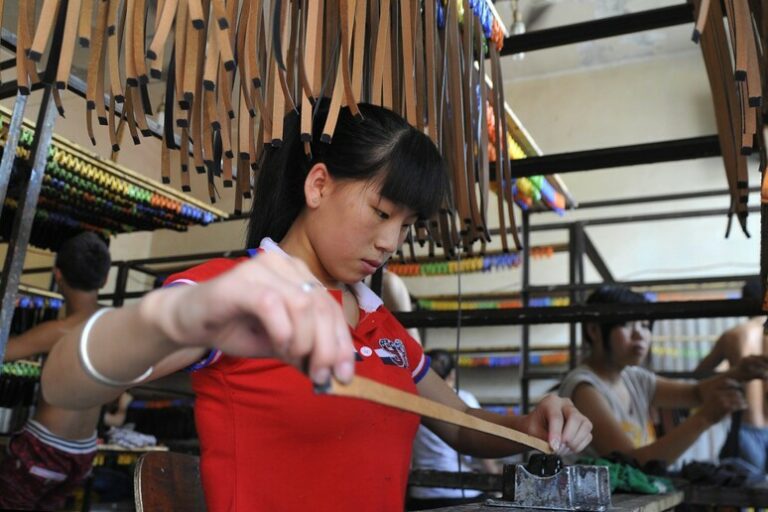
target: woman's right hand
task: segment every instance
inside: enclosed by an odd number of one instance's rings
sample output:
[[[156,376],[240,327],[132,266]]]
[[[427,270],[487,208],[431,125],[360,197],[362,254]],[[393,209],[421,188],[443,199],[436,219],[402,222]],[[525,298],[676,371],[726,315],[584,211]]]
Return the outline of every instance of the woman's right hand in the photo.
[[[746,409],[747,405],[742,386],[736,380],[728,378],[721,378],[706,387],[706,392],[701,395],[702,404],[699,413],[706,419],[709,424],[713,424],[717,423],[725,417],[736,411]]]
[[[281,254],[263,253],[242,263],[214,279],[192,286],[176,286],[152,292],[142,303],[142,315],[161,330],[168,339],[182,347],[198,346],[215,348],[231,355],[243,357],[275,357],[301,369],[307,369],[314,383],[326,384],[332,372],[341,381],[348,381],[354,375],[354,350],[348,326],[340,306],[311,273],[302,261]]]

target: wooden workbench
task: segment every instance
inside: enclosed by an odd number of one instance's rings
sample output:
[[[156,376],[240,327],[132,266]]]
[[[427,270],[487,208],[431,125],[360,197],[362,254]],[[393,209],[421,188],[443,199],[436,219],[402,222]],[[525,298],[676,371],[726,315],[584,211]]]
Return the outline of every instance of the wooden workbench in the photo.
[[[671,509],[682,503],[685,495],[683,491],[674,491],[674,492],[658,495],[613,494],[612,499],[612,507],[607,511],[612,512],[660,512]],[[530,509],[508,508],[489,506],[480,503],[474,504],[462,505],[435,509],[431,512],[501,512],[505,511],[514,512],[519,512],[524,510],[534,512],[541,512],[541,509]]]

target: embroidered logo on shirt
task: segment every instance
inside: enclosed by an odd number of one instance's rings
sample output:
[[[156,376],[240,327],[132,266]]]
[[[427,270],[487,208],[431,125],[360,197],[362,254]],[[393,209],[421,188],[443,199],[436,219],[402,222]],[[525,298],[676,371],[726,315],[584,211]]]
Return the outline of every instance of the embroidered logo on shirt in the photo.
[[[395,365],[402,368],[408,367],[408,360],[404,344],[400,339],[391,340],[386,338],[383,338],[378,341],[381,348],[376,349],[376,353],[382,360],[386,364]]]

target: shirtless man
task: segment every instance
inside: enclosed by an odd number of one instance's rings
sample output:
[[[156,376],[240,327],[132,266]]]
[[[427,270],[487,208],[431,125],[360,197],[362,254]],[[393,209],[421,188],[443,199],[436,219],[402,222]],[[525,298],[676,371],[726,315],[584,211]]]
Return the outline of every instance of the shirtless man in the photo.
[[[84,479],[90,471],[96,450],[96,428],[101,407],[82,410],[69,410],[53,406],[43,401],[41,396],[34,416],[21,431],[14,434],[8,446],[8,455],[0,464],[0,509],[45,510],[57,510],[62,507],[66,498]],[[96,234],[86,232],[72,238],[63,243],[56,257],[54,275],[65,301],[66,315],[63,319],[44,322],[24,333],[8,340],[5,356],[6,362],[47,353],[63,335],[83,322],[101,306],[97,303],[98,291],[104,284],[110,267],[110,255],[106,245]]]
[[[753,380],[746,384],[746,396],[748,408],[742,412],[742,422],[739,433],[739,457],[755,466],[758,471],[765,473],[768,469],[766,465],[768,461],[768,406],[766,402],[766,383],[762,380]],[[764,325],[768,316],[752,317],[746,322],[730,329],[722,334],[711,351],[699,364],[695,371],[712,371],[723,361],[728,361],[729,367],[734,367],[745,357],[755,355],[768,355],[768,339],[764,338]],[[758,279],[747,281],[742,290],[742,298],[762,301],[762,290]]]

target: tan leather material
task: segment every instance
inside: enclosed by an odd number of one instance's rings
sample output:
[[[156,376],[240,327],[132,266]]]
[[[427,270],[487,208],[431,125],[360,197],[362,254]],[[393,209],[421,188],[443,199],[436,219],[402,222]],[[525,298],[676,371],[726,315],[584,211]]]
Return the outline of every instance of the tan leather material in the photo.
[[[415,70],[415,87],[416,127],[420,132],[425,132],[426,92],[425,61],[425,52],[423,24],[423,19],[420,12],[421,8],[419,1],[411,3],[412,9],[411,17],[414,21],[414,48]],[[418,241],[422,241],[421,237]]]
[[[149,80],[145,57],[145,20],[147,16],[146,0],[135,0],[134,7],[133,22],[133,40],[134,46],[132,50],[137,79],[140,84],[146,84]]]
[[[320,67],[317,56],[322,53],[317,41],[321,38],[322,30],[322,19],[319,15],[319,9],[322,2],[305,2],[307,8],[305,40],[300,66],[304,69],[308,81],[316,78],[316,68]],[[311,159],[311,149],[308,143],[312,137],[312,103],[315,99],[313,83],[308,83],[309,90],[304,89],[302,94],[301,105],[300,131],[301,139],[305,144],[305,152]]]
[[[188,191],[190,187],[189,166],[189,133],[186,127],[181,128],[180,151],[180,165],[182,186],[187,188]]]
[[[171,180],[171,173],[170,150],[166,144],[161,144],[161,181],[165,184],[169,184]]]
[[[375,53],[372,84],[372,102],[375,104],[381,104],[383,100],[383,88],[384,76],[385,70],[389,67],[384,63],[390,59],[388,46],[389,38],[390,14],[390,0],[382,0],[380,10]]]
[[[29,74],[27,70],[28,65],[26,48],[31,45],[31,41],[24,18],[20,16],[17,19],[17,32],[16,61],[16,71],[18,90],[20,94],[27,95],[31,92],[31,86]],[[32,0],[19,0],[19,6],[21,13],[25,10],[27,4]]]
[[[752,29],[749,17],[749,13],[746,0],[724,0],[726,6],[730,7],[729,17],[733,17],[733,27],[735,63],[735,79],[741,81],[745,80],[747,75],[748,46],[748,42],[752,34]]]
[[[131,87],[126,88],[125,100],[123,106],[123,116],[125,116],[127,120],[129,129],[134,145],[141,143],[139,137],[135,119],[133,102],[135,98]]]
[[[90,46],[91,32],[91,27],[93,8],[93,0],[83,0],[78,15],[78,42],[81,47],[87,48]],[[0,11],[2,10],[2,6],[0,3]]]
[[[77,37],[77,26],[79,19],[81,4],[81,0],[68,0],[65,18],[63,38],[61,42],[60,57],[56,73],[56,88],[61,89],[66,88],[72,65]]]
[[[472,430],[483,432],[527,446],[546,453],[552,453],[552,449],[546,441],[512,429],[481,419],[440,403],[377,382],[360,376],[355,376],[349,384],[343,384],[332,378],[328,393],[339,396],[362,399],[417,414],[421,416],[456,425]]]
[[[117,123],[123,117],[116,113],[116,101],[114,96],[110,94],[110,114],[108,117],[108,131],[112,151],[116,152],[120,150],[120,144],[117,135]]]
[[[435,43],[437,39],[436,30],[436,19],[435,6],[434,2],[425,2],[425,32],[426,54],[425,58],[426,62],[425,72],[426,78],[427,125],[427,132],[433,142],[437,144],[439,139],[438,130],[438,122],[437,105],[438,97],[437,93],[438,89],[437,80],[440,75],[436,75],[436,64]]]
[[[134,30],[133,30],[135,10],[135,5],[138,0],[125,0],[124,6],[125,20],[125,24],[123,28],[124,46],[124,64],[126,79],[126,83],[128,87],[138,86],[138,77],[136,67],[136,61],[134,57],[135,46],[134,43]]]
[[[339,9],[341,33],[341,61],[340,65],[341,73],[341,80],[344,92],[344,100],[342,104],[348,107],[353,115],[360,120],[361,116],[357,103],[358,101],[353,92],[351,82],[350,59],[353,29],[357,0],[339,0]]]
[[[188,4],[188,10],[190,23],[193,28],[198,30],[202,29],[206,27],[205,20],[204,11],[200,0],[186,0]]]
[[[712,0],[697,0],[693,2],[697,8],[696,21],[692,39],[696,42],[698,42],[705,28],[708,17],[710,2]]]
[[[45,50],[52,33],[54,23],[57,17],[60,4],[60,0],[44,0],[36,30],[28,54],[29,59],[35,62],[39,62]]]
[[[402,60],[403,80],[402,84],[405,107],[405,118],[413,127],[418,124],[417,118],[415,80],[414,41],[415,36],[414,32],[415,28],[414,25],[415,21],[412,17],[413,11],[412,2],[415,0],[401,0],[400,5],[400,14],[402,34]]]
[[[101,78],[103,91],[105,44],[105,40],[107,25],[107,2],[99,1],[96,16],[96,22],[90,43],[90,50],[88,67],[86,81],[86,106],[89,112],[87,116],[91,117],[91,111],[96,110],[97,100],[103,105],[104,101],[103,96],[98,97],[96,92],[98,79]],[[92,129],[88,133],[92,140],[94,139]]]
[[[357,0],[354,17],[354,31],[352,77],[352,92],[353,96],[357,101],[361,101],[362,96],[363,78],[363,71],[366,60],[366,34],[367,0]]]
[[[489,48],[491,60],[491,71],[494,88],[491,92],[491,103],[494,113],[496,139],[495,146],[496,153],[495,172],[495,186],[497,194],[497,209],[501,242],[503,252],[509,252],[508,237],[508,230],[506,224],[506,220],[505,203],[506,196],[503,191],[504,187],[504,176],[501,156],[503,152],[501,137],[501,126],[504,121],[504,106],[500,104],[500,98],[496,90],[498,82],[497,69],[495,62],[499,56],[492,44]],[[506,206],[509,209],[513,208],[513,204],[509,203]]]
[[[174,18],[178,10],[178,0],[163,0],[162,10],[158,6],[158,13],[156,20],[157,21],[154,35],[149,47],[146,57],[152,61],[151,68],[152,77],[156,78],[160,78],[162,74],[163,59],[165,49],[170,32],[174,22]]]
[[[108,4],[107,41],[107,58],[110,81],[110,89],[112,95],[118,103],[122,103],[125,99],[122,81],[120,77],[119,62],[119,55],[120,49],[118,31],[118,11],[119,3],[111,0]]]

